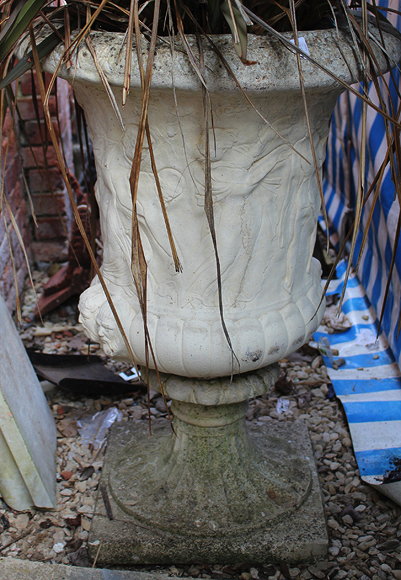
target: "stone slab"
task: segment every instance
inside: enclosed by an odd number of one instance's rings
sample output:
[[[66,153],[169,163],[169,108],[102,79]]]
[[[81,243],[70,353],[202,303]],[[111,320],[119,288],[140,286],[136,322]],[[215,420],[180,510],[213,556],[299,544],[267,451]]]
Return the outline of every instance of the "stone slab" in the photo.
[[[26,510],[33,506],[44,508],[54,508],[56,501],[55,493],[56,487],[56,431],[54,421],[41,387],[4,301],[0,295],[0,322],[1,334],[0,369],[0,495],[11,508],[18,510]]]
[[[283,449],[290,441],[301,458],[308,460],[312,475],[312,482],[310,494],[300,508],[266,528],[260,529],[251,534],[220,537],[191,537],[159,530],[136,519],[122,510],[114,499],[108,487],[109,474],[114,470],[113,461],[133,437],[139,439],[147,436],[143,426],[132,423],[116,425],[112,430],[108,444],[102,478],[90,536],[90,548],[91,558],[97,556],[98,565],[148,565],[187,564],[191,563],[226,564],[240,563],[257,564],[286,562],[292,564],[316,560],[325,556],[328,546],[328,539],[320,489],[309,436],[306,426],[301,422],[288,423],[273,421],[254,426],[249,430],[257,432],[258,442],[262,439],[269,445],[269,439],[276,441],[278,436],[283,442]],[[179,522],[179,505],[176,516]]]
[[[35,562],[5,557],[7,558],[0,558],[0,580],[106,580],[167,580],[171,577],[165,574],[161,574],[153,572],[128,571],[69,566],[60,564],[54,564]]]

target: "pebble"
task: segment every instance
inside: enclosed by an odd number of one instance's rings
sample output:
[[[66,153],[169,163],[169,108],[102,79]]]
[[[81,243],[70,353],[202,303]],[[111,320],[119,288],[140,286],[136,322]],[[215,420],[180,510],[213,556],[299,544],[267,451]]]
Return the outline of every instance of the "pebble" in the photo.
[[[326,561],[291,568],[288,575],[273,566],[210,566],[197,565],[192,567],[194,577],[201,578],[252,580],[271,578],[277,580],[289,579],[312,580],[317,578],[361,580],[401,579],[401,509],[361,482],[353,453],[352,444],[340,404],[336,399],[327,399],[329,381],[320,355],[305,353],[302,348],[294,361],[289,357],[279,363],[287,383],[293,387],[282,394],[288,403],[288,411],[277,416],[277,404],[280,393],[274,391],[250,402],[248,416],[254,421],[291,421],[296,417],[301,418],[308,426],[313,444],[327,519],[330,543]],[[68,557],[80,550],[86,553],[89,533],[103,460],[103,449],[96,454],[86,446],[81,445],[74,431],[78,417],[87,416],[111,406],[119,407],[125,419],[147,422],[146,395],[135,395],[123,399],[108,397],[97,399],[69,397],[67,393],[54,389],[46,393],[57,424],[62,432],[58,440],[58,495],[63,501],[56,512],[36,512],[17,515],[0,502],[0,525],[2,514],[11,525],[1,533],[2,545],[14,540],[18,541],[1,553],[42,561],[69,563]],[[53,313],[45,323],[45,331],[37,331],[39,325],[26,329],[22,332],[26,345],[51,352],[73,352],[69,344],[85,346],[86,340],[71,311],[65,319]],[[146,567],[141,569],[159,574],[164,573],[172,577],[189,577],[191,566],[176,565],[163,568]],[[153,393],[151,413],[155,424],[165,412],[162,400]],[[24,317],[34,308],[35,298],[32,294],[32,305],[24,304]],[[109,360],[107,367],[121,371],[121,364]],[[34,533],[18,540],[23,532],[32,528]],[[41,281],[45,277],[34,272],[35,279]]]
[[[12,523],[12,526],[16,528],[17,530],[21,531],[26,529],[30,521],[29,515],[27,514],[21,514],[16,516]]]
[[[400,541],[396,539],[390,539],[385,542],[378,545],[378,549],[385,552],[391,551],[398,550],[400,546]]]
[[[64,551],[65,545],[64,543],[60,542],[53,544],[53,551],[58,554]]]
[[[364,535],[366,536],[360,536],[359,539],[360,542],[368,542],[374,539],[373,536],[369,535]]]
[[[366,505],[360,504],[353,509],[358,512],[362,512],[366,510]],[[383,513],[382,515],[384,515]]]
[[[77,483],[76,481],[75,488],[76,490],[81,493],[85,493],[87,489],[88,485],[89,484],[85,481],[78,481]]]
[[[370,548],[375,544],[375,540],[371,539],[373,540],[368,541],[360,542],[358,546],[360,550],[365,551],[366,551]]]
[[[315,567],[309,567],[308,569],[310,572],[315,578],[322,579],[326,578],[326,574],[321,570]]]
[[[336,530],[338,530],[340,528],[340,524],[335,520],[333,518],[329,518],[327,522],[328,526],[333,529]]]

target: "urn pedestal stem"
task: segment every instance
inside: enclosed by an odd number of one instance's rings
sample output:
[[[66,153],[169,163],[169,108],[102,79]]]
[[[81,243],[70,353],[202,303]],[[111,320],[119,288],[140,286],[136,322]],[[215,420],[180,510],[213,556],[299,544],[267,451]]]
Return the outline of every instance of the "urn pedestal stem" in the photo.
[[[245,419],[248,398],[268,393],[278,376],[278,368],[270,367],[255,373],[206,381],[170,376],[163,379],[163,390],[172,400],[173,426],[154,427],[152,436],[146,436],[144,427],[133,423],[114,427],[106,458],[106,471],[102,477],[102,484],[111,503],[113,520],[109,520],[102,504],[104,492],[99,498],[90,539],[95,554],[100,540],[99,561],[122,564],[179,563],[194,561],[214,563],[249,561],[254,562],[307,560],[325,554],[327,540],[321,508],[321,501],[312,454],[305,428],[302,424],[283,425],[267,424],[248,429]],[[301,528],[308,518],[314,520],[307,533]],[[127,531],[121,548],[122,526]]]
[[[296,456],[288,443],[284,460],[283,449],[278,450],[274,445],[260,445],[248,433],[245,423],[245,414],[251,386],[254,395],[259,395],[271,388],[278,376],[278,368],[271,368],[260,374],[233,379],[230,387],[236,394],[227,401],[221,394],[229,379],[220,379],[208,384],[208,397],[204,396],[204,382],[173,377],[167,379],[164,386],[167,396],[172,392],[182,400],[172,400],[173,421],[171,434],[164,436],[154,436],[142,446],[134,443],[123,450],[119,459],[115,459],[115,468],[109,477],[109,486],[114,499],[125,513],[158,530],[197,537],[242,535],[270,526],[277,520],[299,508],[309,493],[311,486],[311,472],[308,462]]]

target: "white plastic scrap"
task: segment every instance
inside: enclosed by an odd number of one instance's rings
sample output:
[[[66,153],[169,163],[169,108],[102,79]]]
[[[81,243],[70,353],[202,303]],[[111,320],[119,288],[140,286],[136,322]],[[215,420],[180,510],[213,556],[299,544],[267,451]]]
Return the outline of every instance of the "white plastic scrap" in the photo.
[[[287,412],[288,412],[290,405],[290,401],[287,399],[279,398],[276,405],[276,410],[278,414],[283,414]]]
[[[124,372],[120,372],[119,375],[124,381],[138,380],[140,377],[140,372],[135,369],[135,367],[132,367],[129,372],[132,373],[128,375],[128,374]]]
[[[58,554],[59,553],[63,552],[65,547],[65,543],[59,542],[55,544],[54,544],[52,549],[53,549],[54,552]]]
[[[308,46],[304,37],[298,37],[298,48],[302,50],[303,52],[309,56],[310,56],[310,52]],[[294,46],[295,44],[295,39],[291,39],[290,41]]]
[[[122,412],[116,407],[112,407],[105,410],[101,411],[90,417],[83,418],[77,421],[78,429],[83,444],[87,445],[92,444],[94,449],[100,448],[105,440],[107,431],[112,424],[116,421],[120,421],[123,416]]]

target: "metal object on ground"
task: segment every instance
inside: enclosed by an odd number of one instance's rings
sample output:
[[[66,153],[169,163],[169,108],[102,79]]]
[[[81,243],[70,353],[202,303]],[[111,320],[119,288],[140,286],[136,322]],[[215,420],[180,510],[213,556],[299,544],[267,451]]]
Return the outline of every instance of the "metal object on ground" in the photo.
[[[34,352],[28,349],[28,353],[36,372],[40,378],[47,380],[61,387],[77,393],[92,396],[99,396],[108,393],[113,393],[114,395],[123,394],[137,390],[146,390],[145,384],[140,380],[133,382],[127,382],[110,370],[106,368],[103,361],[100,357],[92,355],[61,355],[45,354]]]

